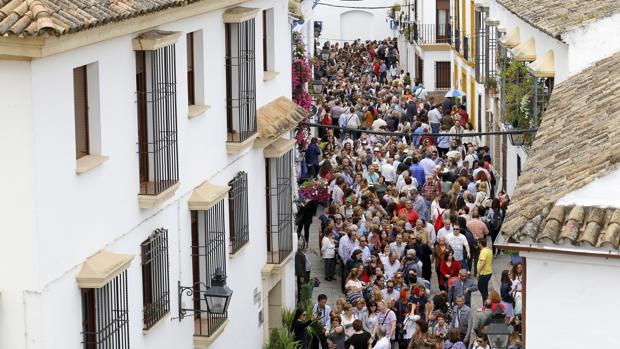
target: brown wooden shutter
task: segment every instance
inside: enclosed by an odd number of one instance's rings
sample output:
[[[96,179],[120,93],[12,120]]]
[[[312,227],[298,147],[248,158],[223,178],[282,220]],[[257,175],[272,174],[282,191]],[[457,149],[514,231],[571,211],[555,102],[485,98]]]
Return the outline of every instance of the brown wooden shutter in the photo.
[[[88,113],[87,73],[86,66],[81,66],[73,70],[74,88],[74,100],[75,122],[76,155],[76,159],[79,159],[84,156],[89,155],[89,136]]]
[[[187,48],[187,72],[188,94],[188,105],[195,105],[195,89],[194,66],[194,33],[192,32],[187,34],[186,38]]]

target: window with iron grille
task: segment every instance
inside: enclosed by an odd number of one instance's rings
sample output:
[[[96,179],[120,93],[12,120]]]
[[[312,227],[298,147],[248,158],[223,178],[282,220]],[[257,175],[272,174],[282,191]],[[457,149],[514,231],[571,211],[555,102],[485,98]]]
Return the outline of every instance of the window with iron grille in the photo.
[[[486,76],[497,80],[498,77],[497,64],[498,51],[497,46],[498,45],[497,41],[498,37],[497,28],[495,25],[491,26],[485,23],[486,40],[485,59],[487,63],[485,66],[486,72]]]
[[[137,90],[138,138],[140,195],[158,195],[178,182],[177,112],[176,93],[175,45],[173,44],[151,51],[136,51],[136,78]]]
[[[538,127],[548,104],[554,85],[554,78],[540,77],[532,76],[532,84],[533,82],[532,91],[532,113],[531,111],[532,118],[530,126],[533,127]]]
[[[243,142],[255,134],[257,130],[256,113],[256,84],[255,61],[255,20],[251,19],[240,23],[227,23],[225,29],[226,65],[227,121],[227,142]]]
[[[470,37],[465,35],[463,37],[463,56],[465,60],[469,60],[470,41]]]
[[[415,75],[415,79],[421,83],[424,83],[423,74],[424,70],[423,65],[424,67],[424,61],[420,56],[416,54],[415,57],[416,61],[415,62],[415,69],[416,67]]]
[[[437,90],[446,89],[450,89],[451,85],[451,62],[435,62],[435,89]]]
[[[292,251],[293,246],[292,207],[292,150],[277,158],[266,158],[266,199],[268,255],[268,263],[280,264]]]
[[[156,230],[152,235],[141,244],[143,300],[143,305],[144,329],[148,330],[170,310],[169,274],[168,243],[168,233],[166,229],[161,228]]]
[[[191,248],[193,284],[192,291],[189,295],[193,296],[191,309],[181,309],[181,313],[189,311],[193,312],[195,325],[195,336],[211,336],[227,319],[227,314],[215,314],[208,312],[204,296],[206,291],[211,285],[211,280],[218,268],[226,275],[226,251],[224,199],[223,199],[205,211],[191,211],[191,229],[192,241]]]
[[[485,24],[488,12],[483,10],[476,10],[475,15],[475,26],[476,30],[475,49],[475,65],[476,81],[483,82],[487,75],[486,74],[487,69],[486,66],[488,60],[486,50],[488,48],[487,43],[487,28]]]
[[[96,349],[100,348],[119,349],[130,349],[129,338],[127,276],[127,271],[124,271],[106,284],[104,287],[96,289],[82,289],[82,343],[84,349]]]
[[[248,193],[247,172],[240,172],[227,184],[230,188],[228,194],[229,206],[229,229],[231,249],[229,253],[234,254],[249,241],[249,226],[248,203]]]

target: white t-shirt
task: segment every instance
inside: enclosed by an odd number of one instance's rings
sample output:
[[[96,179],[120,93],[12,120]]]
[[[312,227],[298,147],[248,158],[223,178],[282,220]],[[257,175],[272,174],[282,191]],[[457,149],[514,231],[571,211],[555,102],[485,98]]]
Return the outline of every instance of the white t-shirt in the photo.
[[[379,339],[373,348],[374,349],[391,349],[391,344],[389,338],[385,337]]]
[[[468,245],[467,244],[467,239],[462,233],[457,236],[452,232],[446,236],[446,241],[452,248],[454,252],[454,259],[461,261],[464,259],[463,250],[464,252],[464,246]]]

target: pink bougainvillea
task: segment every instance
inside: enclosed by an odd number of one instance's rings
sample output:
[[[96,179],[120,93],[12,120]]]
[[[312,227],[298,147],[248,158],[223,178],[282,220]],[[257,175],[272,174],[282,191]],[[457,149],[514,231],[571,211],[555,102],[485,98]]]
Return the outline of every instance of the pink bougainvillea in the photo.
[[[312,201],[325,204],[329,202],[330,194],[328,189],[328,185],[326,181],[321,179],[309,179],[302,183],[298,190],[298,199],[300,204],[304,205]]]

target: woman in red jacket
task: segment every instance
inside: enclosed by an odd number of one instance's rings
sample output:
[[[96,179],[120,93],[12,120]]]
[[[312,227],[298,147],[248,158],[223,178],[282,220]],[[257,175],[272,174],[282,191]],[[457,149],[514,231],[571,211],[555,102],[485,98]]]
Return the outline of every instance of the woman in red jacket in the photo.
[[[440,273],[442,277],[440,280],[440,287],[445,287],[447,290],[447,284],[448,280],[452,277],[457,277],[461,268],[460,262],[454,259],[454,252],[450,249],[448,253],[445,254],[444,261],[441,262],[440,267]]]

